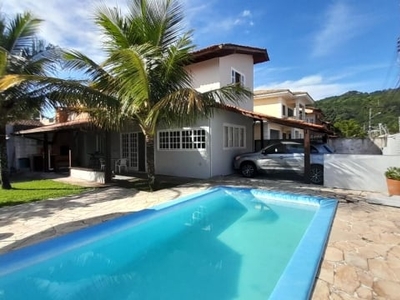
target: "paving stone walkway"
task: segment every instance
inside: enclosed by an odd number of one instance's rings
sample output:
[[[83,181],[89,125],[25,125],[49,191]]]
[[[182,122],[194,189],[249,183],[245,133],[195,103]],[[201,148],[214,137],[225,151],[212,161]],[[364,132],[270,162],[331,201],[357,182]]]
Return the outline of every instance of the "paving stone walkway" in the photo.
[[[317,279],[312,299],[400,299],[400,208],[370,204],[365,201],[375,197],[385,197],[385,195],[338,189],[330,189],[287,180],[245,179],[235,176],[230,176],[206,181],[198,181],[172,188],[150,193],[114,187],[108,187],[87,192],[81,195],[8,207],[0,208],[0,254],[28,245],[132,212],[140,210],[217,185],[249,186],[266,189],[283,191],[334,198],[340,201],[322,264]],[[392,201],[398,199],[400,203],[400,197],[390,197]]]

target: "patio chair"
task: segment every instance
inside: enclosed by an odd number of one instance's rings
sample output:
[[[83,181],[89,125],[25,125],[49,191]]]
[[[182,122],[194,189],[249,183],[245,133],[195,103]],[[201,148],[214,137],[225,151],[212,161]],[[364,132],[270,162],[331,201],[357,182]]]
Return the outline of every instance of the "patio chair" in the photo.
[[[118,159],[115,163],[115,171],[119,173],[121,173],[121,169],[125,169],[126,172],[127,170],[127,158],[120,158],[122,159]]]
[[[100,166],[100,170],[103,171],[105,170],[105,159],[103,158],[99,158]]]

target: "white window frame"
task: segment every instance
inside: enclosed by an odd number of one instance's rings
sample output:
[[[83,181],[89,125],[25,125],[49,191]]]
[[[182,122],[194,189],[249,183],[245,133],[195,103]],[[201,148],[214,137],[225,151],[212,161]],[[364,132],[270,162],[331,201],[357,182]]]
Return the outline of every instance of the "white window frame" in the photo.
[[[208,134],[207,129],[202,127],[196,128],[169,129],[165,130],[158,130],[157,135],[157,149],[160,151],[204,151],[207,149],[208,137],[207,139]]]
[[[228,124],[224,123],[223,126],[223,149],[225,150],[238,149],[242,149],[246,148],[246,127],[244,126],[232,124]]]
[[[241,86],[245,86],[245,78],[244,74],[243,74],[240,72],[233,68],[231,68],[231,83],[233,84],[238,83],[240,83]],[[237,74],[239,76],[240,80],[240,82],[237,81],[236,78]]]

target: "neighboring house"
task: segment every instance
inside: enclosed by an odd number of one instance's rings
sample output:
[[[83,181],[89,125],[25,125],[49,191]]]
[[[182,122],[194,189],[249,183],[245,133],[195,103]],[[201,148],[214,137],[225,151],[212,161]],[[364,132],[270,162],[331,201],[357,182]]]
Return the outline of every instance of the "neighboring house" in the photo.
[[[43,126],[42,122],[35,120],[23,120],[19,121],[12,122],[6,125],[6,139],[7,147],[8,167],[12,172],[20,170],[30,170],[31,166],[30,157],[38,152],[39,148],[41,147],[42,143],[32,139],[26,139],[22,137],[12,135],[12,133],[17,131],[29,129],[38,127]]]
[[[236,154],[253,150],[253,119],[236,110],[222,108],[216,108],[212,118],[200,120],[196,124],[179,128],[158,128],[155,143],[155,165],[157,174],[201,178],[208,178],[219,175],[232,174],[232,159]],[[93,163],[104,154],[104,136],[103,132],[90,125],[89,119],[63,111],[54,124],[34,129],[19,131],[17,135],[22,135],[42,141],[43,145],[43,170],[59,169],[65,166],[92,168],[99,167]],[[194,58],[193,63],[187,67],[193,79],[193,87],[202,92],[239,82],[252,91],[253,89],[254,64],[261,63],[269,60],[266,49],[257,48],[231,44],[220,44],[193,52]],[[138,125],[133,123],[127,125],[119,132],[112,135],[112,143],[111,155],[113,165],[119,158],[127,158],[129,171],[145,171],[145,164],[146,158],[144,137]],[[253,98],[239,103],[238,106],[245,111],[253,111]],[[41,157],[41,152],[36,154]]]
[[[325,117],[321,109],[313,107],[306,107],[305,111],[306,117],[305,121],[309,123],[323,125],[321,124],[326,124],[325,119]]]
[[[309,114],[308,115],[306,106],[312,106],[315,102],[307,92],[293,92],[287,89],[276,89],[272,90],[259,90],[254,92],[254,111],[272,116],[277,118],[297,120],[315,124],[322,124],[314,122],[317,119],[316,112]],[[261,123],[256,124],[254,130],[255,140],[284,139],[301,139],[305,137],[302,129],[292,127],[268,122],[263,122],[262,124],[263,128],[261,128]],[[261,132],[263,132],[263,137],[261,137]],[[313,122],[308,122],[312,120]]]

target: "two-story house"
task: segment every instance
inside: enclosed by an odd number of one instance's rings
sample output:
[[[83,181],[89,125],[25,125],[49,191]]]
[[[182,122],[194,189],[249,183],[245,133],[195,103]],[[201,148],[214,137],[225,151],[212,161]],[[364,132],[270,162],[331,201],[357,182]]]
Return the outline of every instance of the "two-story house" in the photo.
[[[194,124],[178,128],[158,128],[155,140],[155,162],[156,174],[201,178],[207,178],[219,175],[232,174],[232,159],[236,154],[253,150],[253,119],[237,112],[221,108],[215,108],[213,118],[203,119]],[[199,91],[203,92],[224,86],[233,83],[240,83],[253,92],[254,65],[269,60],[266,49],[257,48],[232,44],[220,44],[196,51],[192,54],[194,59],[187,67],[192,77],[193,87]],[[45,169],[49,169],[52,163],[52,155],[57,167],[57,157],[64,159],[64,154],[68,154],[70,167],[93,168],[93,158],[101,157],[105,146],[102,131],[88,125],[89,121],[71,116],[63,122],[19,132],[20,135],[31,136],[43,141],[43,148]],[[146,154],[144,137],[138,125],[132,122],[126,125],[122,130],[112,135],[111,146],[112,165],[122,157],[127,163],[127,171],[146,171]],[[237,103],[238,108],[253,111],[253,98]]]
[[[306,106],[314,105],[314,101],[310,95],[306,92],[293,92],[287,89],[276,89],[274,90],[259,90],[254,92],[254,110],[255,112],[267,114],[274,117],[285,119],[301,120],[306,122],[313,117],[307,114]],[[304,137],[303,129],[267,122],[255,124],[254,134],[255,140],[260,140],[263,138],[264,140],[277,139],[300,139]],[[260,132],[264,133],[262,138]],[[263,130],[259,127],[263,125]]]

